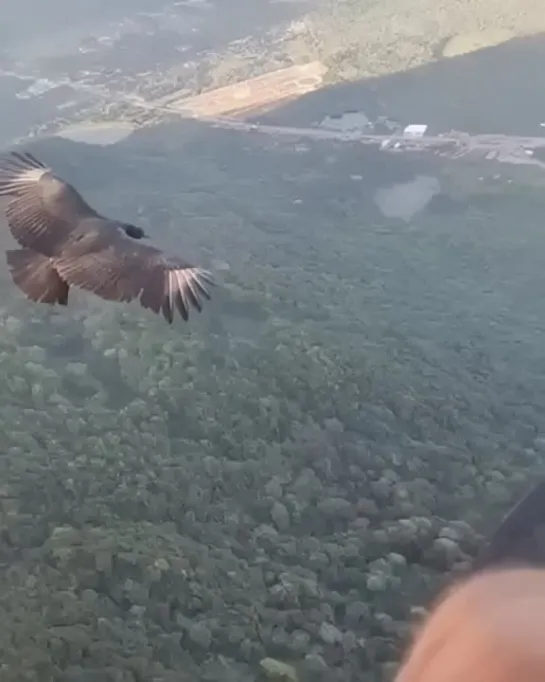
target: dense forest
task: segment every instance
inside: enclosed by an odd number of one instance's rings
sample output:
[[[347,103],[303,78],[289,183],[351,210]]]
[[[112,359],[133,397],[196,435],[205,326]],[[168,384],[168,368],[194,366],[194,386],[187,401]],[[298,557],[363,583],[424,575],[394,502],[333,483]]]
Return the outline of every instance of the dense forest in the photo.
[[[52,311],[24,301],[4,277],[0,370],[4,455],[0,463],[2,633],[0,647],[6,682],[25,680],[252,680],[263,674],[275,679],[386,680],[396,663],[413,612],[456,572],[465,569],[487,532],[540,469],[544,444],[542,321],[545,317],[541,260],[543,196],[525,182],[458,194],[471,169],[430,160],[392,158],[359,146],[325,143],[282,146],[266,137],[238,135],[189,122],[153,127],[105,149],[58,140],[38,142],[32,150],[71,178],[101,210],[142,222],[160,245],[193,254],[218,273],[223,283],[203,315],[172,329],[139,310],[76,295],[67,310]],[[383,217],[371,198],[376,188],[420,173],[440,177],[444,197],[458,189],[457,203],[432,202],[411,223]]]

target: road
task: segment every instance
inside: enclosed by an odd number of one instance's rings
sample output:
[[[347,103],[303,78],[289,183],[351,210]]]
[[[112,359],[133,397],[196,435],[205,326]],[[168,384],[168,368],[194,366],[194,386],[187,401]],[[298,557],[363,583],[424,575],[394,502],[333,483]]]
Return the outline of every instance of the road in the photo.
[[[369,133],[360,130],[343,132],[322,127],[309,127],[305,128],[259,124],[226,117],[200,117],[199,120],[209,123],[212,127],[270,135],[274,137],[302,138],[374,145],[387,152],[426,151],[452,158],[472,155],[504,163],[534,165],[545,169],[545,163],[532,155],[536,149],[545,148],[545,135],[541,137],[513,136],[498,134],[471,135],[465,132],[451,131],[445,134],[414,136],[405,135],[401,132],[385,135]],[[129,101],[134,106],[152,111],[156,111],[185,118],[192,118],[183,111],[174,107],[159,106],[154,103],[131,97]]]

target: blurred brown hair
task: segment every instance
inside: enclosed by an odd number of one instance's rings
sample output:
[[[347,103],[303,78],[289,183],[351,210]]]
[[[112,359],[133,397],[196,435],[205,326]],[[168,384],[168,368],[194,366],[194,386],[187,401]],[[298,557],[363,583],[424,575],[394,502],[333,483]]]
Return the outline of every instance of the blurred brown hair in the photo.
[[[545,570],[529,568],[519,568],[478,574],[447,590],[420,629],[396,678],[396,682],[545,682]]]

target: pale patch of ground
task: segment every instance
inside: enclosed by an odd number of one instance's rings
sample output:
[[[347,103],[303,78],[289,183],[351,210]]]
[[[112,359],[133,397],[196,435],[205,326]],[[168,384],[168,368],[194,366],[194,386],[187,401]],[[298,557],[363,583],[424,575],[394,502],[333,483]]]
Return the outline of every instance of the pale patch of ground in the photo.
[[[89,144],[95,144],[103,146],[117,143],[128,136],[135,130],[135,126],[127,122],[122,122],[104,122],[94,123],[90,122],[86,123],[72,125],[62,129],[55,133],[55,135],[75,142],[81,142]]]
[[[449,39],[442,49],[442,56],[447,57],[454,57],[470,53],[485,48],[495,46],[512,39],[516,37],[516,33],[510,29],[496,28],[489,28],[481,31],[459,34]]]
[[[327,68],[319,62],[310,63],[278,70],[260,76],[206,92],[194,97],[177,99],[171,95],[151,103],[161,108],[165,106],[198,117],[233,115],[243,111],[250,111],[274,103],[297,97],[319,88],[322,84]]]

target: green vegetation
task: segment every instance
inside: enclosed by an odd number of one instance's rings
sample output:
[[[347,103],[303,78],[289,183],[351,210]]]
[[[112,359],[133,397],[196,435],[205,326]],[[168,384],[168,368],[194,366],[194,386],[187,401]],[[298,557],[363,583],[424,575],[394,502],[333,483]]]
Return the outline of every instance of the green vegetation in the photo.
[[[172,329],[135,307],[111,306],[81,294],[66,311],[51,312],[22,299],[5,283],[0,356],[2,455],[0,462],[0,654],[2,682],[148,682],[254,680],[281,668],[299,680],[389,680],[406,637],[412,608],[425,603],[443,582],[467,566],[482,538],[540,468],[544,443],[542,367],[543,271],[541,263],[543,194],[534,191],[534,202],[513,182],[509,204],[474,194],[454,213],[424,212],[409,225],[382,218],[371,200],[377,186],[431,167],[354,146],[320,144],[297,150],[254,135],[236,135],[194,124],[175,124],[142,131],[114,147],[99,150],[62,141],[44,143],[35,151],[55,161],[103,210],[145,222],[164,246],[182,244],[205,262],[216,262],[225,283],[201,317]]]

